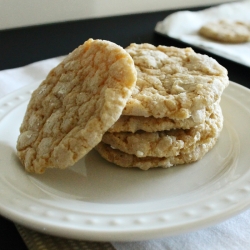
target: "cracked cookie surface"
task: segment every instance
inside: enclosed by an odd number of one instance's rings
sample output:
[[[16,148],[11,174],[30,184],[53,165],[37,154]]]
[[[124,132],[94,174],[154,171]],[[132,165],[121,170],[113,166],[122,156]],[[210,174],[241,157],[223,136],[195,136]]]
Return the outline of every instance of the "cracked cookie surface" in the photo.
[[[205,55],[197,54],[190,48],[183,49],[172,47],[160,46],[156,47],[149,44],[132,44],[125,49],[133,57],[137,72],[137,82],[132,94],[127,103],[122,115],[135,116],[139,116],[160,118],[167,117],[171,119],[186,119],[190,117],[196,122],[203,120],[204,110],[207,106],[214,104],[220,98],[223,91],[229,83],[227,70],[215,60]]]
[[[66,168],[72,165],[86,154],[100,142],[103,134],[115,123],[120,116],[135,85],[136,79],[136,72],[132,58],[123,48],[109,41],[97,40],[89,39],[66,57],[58,66],[51,70],[47,77],[33,93],[27,108],[25,116],[20,129],[20,133],[17,143],[17,155],[28,172],[42,173],[48,168]]]

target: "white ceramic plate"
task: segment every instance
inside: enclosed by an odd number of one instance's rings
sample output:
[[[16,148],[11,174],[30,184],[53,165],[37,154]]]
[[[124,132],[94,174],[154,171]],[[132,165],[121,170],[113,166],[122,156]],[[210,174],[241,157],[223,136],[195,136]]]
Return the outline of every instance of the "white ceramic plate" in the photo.
[[[0,100],[0,214],[20,224],[39,231],[59,236],[81,239],[113,241],[122,240],[139,240],[171,235],[198,229],[217,223],[238,213],[249,207],[250,203],[250,156],[249,152],[250,132],[250,90],[231,82],[229,86],[224,92],[221,103],[225,119],[224,128],[217,144],[203,159],[193,164],[165,169],[154,169],[147,171],[120,168],[103,160],[95,151],[91,152],[74,166],[66,170],[48,170],[42,175],[33,175],[25,172],[19,162],[15,154],[15,146],[19,127],[23,117],[31,92],[37,85],[30,85]]]

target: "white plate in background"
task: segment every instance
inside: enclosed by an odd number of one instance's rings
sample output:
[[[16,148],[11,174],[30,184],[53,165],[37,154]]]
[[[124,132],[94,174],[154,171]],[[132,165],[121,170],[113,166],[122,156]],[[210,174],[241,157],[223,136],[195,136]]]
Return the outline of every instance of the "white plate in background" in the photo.
[[[234,44],[217,42],[203,37],[198,34],[199,29],[205,24],[209,22],[217,22],[221,20],[236,21],[240,21],[250,25],[250,0],[245,1],[239,1],[231,3],[227,3],[197,11],[178,11],[166,17],[164,20],[160,21],[156,24],[155,31],[160,34],[179,40],[188,44],[191,46],[195,46],[212,53],[243,65],[250,67],[250,42]]]

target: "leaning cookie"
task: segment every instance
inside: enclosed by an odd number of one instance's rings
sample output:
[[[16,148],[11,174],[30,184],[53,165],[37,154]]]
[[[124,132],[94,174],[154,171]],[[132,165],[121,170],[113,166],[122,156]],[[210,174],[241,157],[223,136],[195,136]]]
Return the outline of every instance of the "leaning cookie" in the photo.
[[[166,157],[146,157],[140,158],[134,155],[125,153],[117,149],[113,149],[107,144],[100,142],[95,148],[103,158],[110,162],[122,167],[130,168],[132,167],[139,168],[143,170],[147,170],[151,168],[158,168],[156,167],[167,168],[176,165],[191,163],[202,159],[205,154],[214,147],[218,138],[207,138],[204,144],[197,144],[194,149],[191,153],[176,155],[178,156]]]
[[[165,157],[176,156],[182,154],[192,154],[192,152],[196,147],[197,145],[206,143],[207,138],[216,138],[218,137],[223,125],[223,117],[221,108],[217,103],[217,106],[212,114],[211,114],[206,118],[205,122],[189,129],[174,129],[167,131],[152,132],[138,131],[134,133],[129,132],[111,133],[108,132],[103,135],[102,142],[109,145],[114,149],[117,149],[125,153],[135,155],[140,158],[149,156],[156,157]]]
[[[248,24],[243,22],[235,21],[219,20],[221,21],[207,23],[202,26],[199,31],[199,34],[207,38],[217,41],[225,43],[244,43],[250,41],[250,24]]]
[[[47,77],[34,92],[28,105],[25,116],[20,129],[20,134],[17,143],[17,154],[22,164],[28,172],[42,173],[48,168],[67,168],[75,163],[100,142],[103,135],[117,120],[120,116],[135,85],[136,79],[136,72],[132,58],[124,49],[117,45],[108,41],[89,39],[66,57],[58,66],[51,70]]]
[[[136,86],[123,111],[123,115],[138,116],[161,118],[165,117],[182,120],[191,117],[196,122],[204,118],[200,115],[204,113],[204,109],[214,103],[220,98],[223,91],[229,83],[227,70],[215,60],[205,55],[197,54],[190,48],[183,49],[172,47],[160,46],[156,47],[149,44],[132,44],[126,49],[133,58],[137,72],[137,79]]]

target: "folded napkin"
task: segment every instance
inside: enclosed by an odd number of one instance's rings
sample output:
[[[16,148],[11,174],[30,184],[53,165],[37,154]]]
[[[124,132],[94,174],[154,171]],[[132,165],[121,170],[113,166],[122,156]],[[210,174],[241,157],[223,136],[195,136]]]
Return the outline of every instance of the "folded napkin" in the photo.
[[[250,1],[235,2],[224,4],[214,7],[208,8],[204,10],[195,12],[189,11],[182,11],[176,12],[166,17],[164,20],[157,23],[155,29],[157,32],[182,41],[191,45],[197,46],[210,52],[234,61],[239,63],[250,67],[250,42],[241,44],[222,44],[202,37],[198,34],[198,30],[206,23],[224,19],[224,20],[235,21],[240,21],[245,22],[250,24]]]
[[[75,240],[57,237],[44,234],[28,229],[19,225],[16,225],[16,227],[26,245],[29,250],[74,250],[72,249],[79,250],[115,250],[111,243],[107,242],[99,242],[87,241]]]
[[[31,250],[35,249],[54,250],[68,249],[74,249],[105,249],[110,250],[114,248],[118,250],[123,250],[127,249],[134,250],[160,250],[164,249],[179,250],[206,250],[210,249],[217,250],[245,250],[250,249],[250,209],[220,224],[196,231],[180,235],[151,240],[134,242],[123,242],[97,243],[85,241],[69,240],[57,237],[41,234],[17,225],[17,227],[27,246]],[[61,61],[63,57],[58,57],[38,62],[19,68],[0,71],[0,95],[3,96],[30,83],[41,82],[46,76],[49,71]]]

